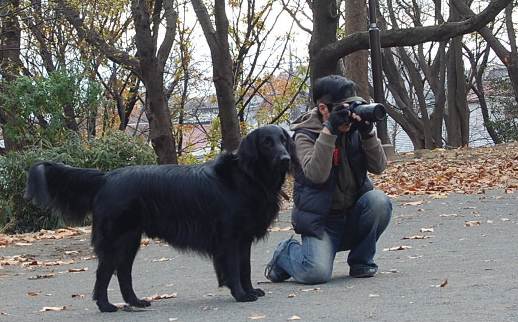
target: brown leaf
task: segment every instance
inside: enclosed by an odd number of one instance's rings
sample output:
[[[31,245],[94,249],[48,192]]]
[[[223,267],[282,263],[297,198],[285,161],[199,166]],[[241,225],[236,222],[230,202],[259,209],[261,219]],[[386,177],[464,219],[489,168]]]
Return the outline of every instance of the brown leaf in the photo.
[[[296,297],[296,294],[292,293],[290,293],[289,295],[288,293],[288,298],[292,298]]]
[[[170,261],[173,259],[169,258],[162,257],[158,259],[154,259],[151,261],[155,262],[159,262]]]
[[[420,231],[421,233],[426,232],[434,232],[434,228],[421,228]]]
[[[37,296],[42,292],[40,291],[30,291],[26,293],[28,294],[27,295],[32,297]]]
[[[57,307],[44,307],[38,312],[58,311],[62,311],[66,309],[66,306],[59,306]]]
[[[72,294],[71,297],[74,298],[80,298],[82,299],[86,297],[84,296],[86,295],[82,294],[76,293],[78,294]]]
[[[266,318],[266,316],[264,315],[251,315],[253,316],[249,316],[248,319],[253,320],[258,320]]]
[[[438,286],[443,287],[447,286],[448,282],[448,280],[446,279]]]
[[[149,301],[155,301],[159,300],[164,299],[176,298],[177,297],[177,293],[173,293],[169,294],[165,294],[159,295],[160,294],[155,294],[151,296],[143,298]]]
[[[72,268],[68,269],[68,272],[74,273],[87,271],[88,269],[88,267],[83,267],[85,268]]]
[[[31,280],[35,280],[40,279],[52,278],[56,275],[53,273],[48,273],[46,274],[39,274],[35,276],[32,276],[27,279]]]
[[[434,237],[430,235],[413,235],[411,236],[404,237],[402,238],[403,240],[408,239],[426,239]]]
[[[404,250],[412,248],[411,246],[403,245],[399,245],[401,246],[397,246],[388,248],[384,248],[383,251],[397,251]]]
[[[418,200],[420,201],[416,201],[406,202],[401,205],[405,206],[416,206],[421,205],[425,202],[422,200]]]
[[[466,221],[464,224],[465,227],[469,227],[480,226],[481,224],[481,222],[477,220],[475,221]]]
[[[320,291],[320,287],[317,287],[313,288],[301,289],[302,292],[318,292]]]

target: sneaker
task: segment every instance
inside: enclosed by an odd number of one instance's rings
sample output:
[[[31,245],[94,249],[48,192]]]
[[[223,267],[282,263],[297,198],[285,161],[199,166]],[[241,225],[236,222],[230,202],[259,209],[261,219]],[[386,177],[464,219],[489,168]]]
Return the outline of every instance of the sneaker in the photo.
[[[376,274],[378,269],[377,266],[359,265],[355,265],[350,267],[350,271],[349,275],[352,277],[357,278],[367,278],[372,277]]]
[[[273,283],[277,283],[282,282],[290,278],[290,275],[281,268],[277,266],[277,261],[281,253],[286,247],[293,238],[293,235],[287,240],[283,241],[279,243],[270,261],[266,266],[264,273],[264,276]]]

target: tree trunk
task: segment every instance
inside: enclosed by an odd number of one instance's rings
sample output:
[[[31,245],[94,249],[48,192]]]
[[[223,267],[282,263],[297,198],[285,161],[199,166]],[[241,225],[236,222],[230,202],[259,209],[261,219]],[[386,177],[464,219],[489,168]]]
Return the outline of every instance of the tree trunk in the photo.
[[[229,23],[225,11],[225,0],[216,0],[214,11],[215,29],[212,23],[207,10],[202,0],[192,0],[191,2],[198,19],[202,27],[205,37],[210,48],[213,68],[213,79],[216,91],[221,126],[222,142],[222,149],[229,151],[233,151],[239,146],[240,138],[240,129],[235,102],[233,87],[234,83],[232,69],[233,65],[229,47],[228,36]]]
[[[368,75],[369,71],[368,66],[368,61],[369,51],[365,50],[359,50],[345,57],[344,58],[345,76],[354,81],[358,86],[358,95],[367,100],[369,99],[369,92]],[[366,31],[368,23],[365,1],[359,0],[349,0],[345,2],[345,30],[347,34]]]
[[[20,0],[3,1],[0,7],[0,19],[1,23],[0,38],[0,71],[2,78],[2,82],[0,85],[0,91],[4,85],[13,82],[21,73],[22,64],[20,58],[20,54],[21,32],[18,15],[20,8]],[[11,112],[7,111],[0,105],[0,122],[6,151],[22,149],[25,144],[15,137],[11,137],[8,131],[5,131],[5,126],[14,122],[15,116]]]
[[[172,133],[172,124],[164,87],[163,75],[165,60],[164,56],[161,56],[163,46],[168,38],[168,34],[157,54],[157,45],[155,36],[152,32],[151,28],[150,9],[145,1],[133,0],[132,5],[132,13],[135,24],[135,41],[137,49],[137,55],[140,60],[140,73],[143,83],[146,88],[146,96],[149,102],[148,118],[150,129],[150,139],[153,147],[158,157],[159,164],[177,163],[177,159],[175,143]],[[161,9],[157,7],[162,3],[158,0],[155,3],[154,12],[160,15]],[[166,6],[166,15],[173,13],[168,12]],[[168,28],[171,22],[167,20]],[[168,56],[169,51],[163,53]]]
[[[466,83],[464,73],[464,66],[462,54],[462,37],[455,37],[450,42],[450,47],[448,56],[447,73],[447,118],[446,122],[447,128],[447,142],[450,147],[456,147],[467,146],[469,139],[469,111],[466,98]]]
[[[313,29],[309,47],[311,89],[316,79],[325,76],[338,73],[338,59],[341,57],[335,57],[330,59],[322,49],[326,46],[334,44],[337,40],[336,35],[338,24],[338,14],[335,0],[314,0],[312,5],[313,17]]]

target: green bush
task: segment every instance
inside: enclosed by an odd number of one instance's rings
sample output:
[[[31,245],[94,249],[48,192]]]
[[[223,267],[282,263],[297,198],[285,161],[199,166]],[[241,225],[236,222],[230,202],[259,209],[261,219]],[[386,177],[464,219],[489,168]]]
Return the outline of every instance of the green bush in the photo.
[[[95,168],[105,171],[129,165],[148,164],[155,164],[156,157],[151,147],[140,139],[131,137],[121,132],[114,132],[89,142],[83,142],[78,138],[73,136],[65,141],[62,145],[50,148],[35,147],[19,152],[14,152],[0,157],[0,227],[4,232],[15,233],[33,231],[41,229],[53,229],[64,225],[59,215],[52,213],[48,210],[39,209],[23,199],[23,195],[27,178],[27,169],[36,162],[44,160],[62,162],[71,166]]]

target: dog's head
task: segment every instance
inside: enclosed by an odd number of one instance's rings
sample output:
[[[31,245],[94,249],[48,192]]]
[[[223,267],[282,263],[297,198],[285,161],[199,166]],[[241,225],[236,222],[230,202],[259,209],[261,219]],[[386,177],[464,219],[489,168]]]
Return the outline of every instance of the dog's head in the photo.
[[[283,175],[290,170],[294,171],[295,168],[299,166],[298,160],[296,156],[294,143],[288,132],[279,126],[273,125],[269,125],[253,130],[242,140],[237,153],[240,164],[245,171],[251,174],[259,175],[264,172]]]

